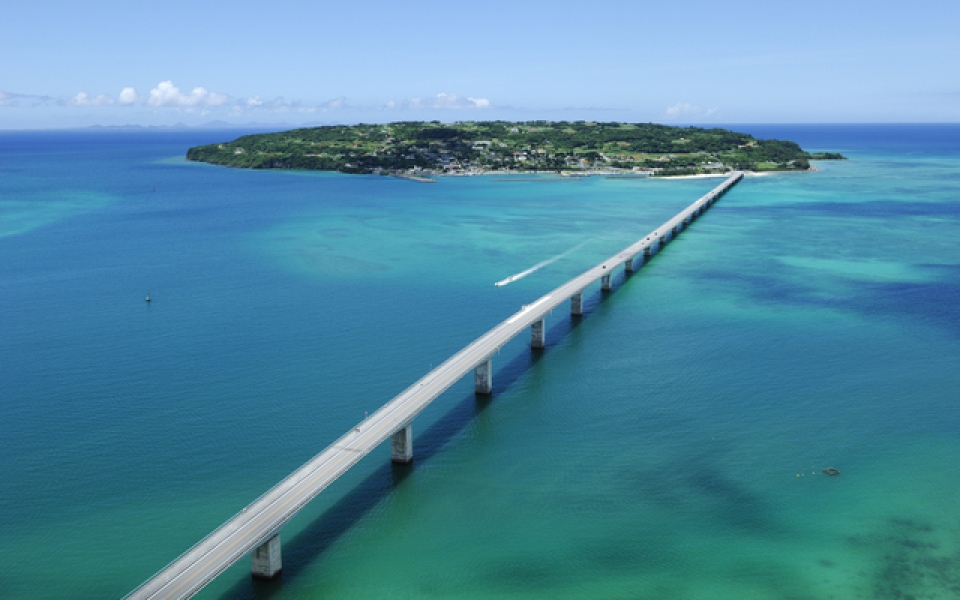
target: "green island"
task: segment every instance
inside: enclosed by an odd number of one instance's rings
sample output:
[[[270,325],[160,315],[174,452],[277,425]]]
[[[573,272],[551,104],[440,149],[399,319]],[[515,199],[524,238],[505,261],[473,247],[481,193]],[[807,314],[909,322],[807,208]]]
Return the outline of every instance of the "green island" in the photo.
[[[442,123],[435,121],[312,127],[283,132],[242,136],[231,142],[193,147],[186,152],[189,160],[241,168],[322,170],[346,173],[394,175],[424,180],[433,175],[466,175],[490,173],[526,173],[551,172],[570,176],[596,174],[632,176],[675,176],[723,173],[732,170],[761,171],[810,171],[810,160],[843,159],[838,153],[807,153],[795,141],[759,140],[750,135],[717,128],[677,127],[648,123],[541,121],[517,122],[497,121]]]

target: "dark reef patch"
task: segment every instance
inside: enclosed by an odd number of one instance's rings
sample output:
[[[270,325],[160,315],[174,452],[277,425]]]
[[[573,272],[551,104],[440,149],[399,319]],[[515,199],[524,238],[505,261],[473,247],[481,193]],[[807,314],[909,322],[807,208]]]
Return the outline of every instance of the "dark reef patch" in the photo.
[[[865,579],[859,598],[876,600],[930,600],[960,597],[960,548],[945,550],[936,536],[938,532],[928,524],[908,518],[895,518],[889,520],[885,529],[875,533],[847,537],[847,542],[857,551],[876,555],[876,567],[873,572],[862,574]]]
[[[512,592],[540,590],[545,591],[559,584],[564,578],[564,571],[560,569],[558,565],[544,561],[527,558],[499,562],[490,567],[487,574],[491,587],[497,587]]]
[[[723,210],[729,214],[747,215],[753,218],[767,218],[777,221],[793,218],[817,216],[860,219],[864,217],[882,219],[913,216],[926,217],[960,217],[960,204],[953,202],[917,202],[894,200],[872,200],[860,202],[796,202],[773,205],[750,206],[724,205]],[[903,190],[902,195],[916,194],[916,190]]]
[[[792,278],[778,275],[778,267],[772,264],[766,273],[743,273],[712,271],[694,275],[704,281],[732,282],[739,288],[744,289],[754,302],[766,306],[822,307],[873,316],[904,315],[923,320],[940,329],[960,338],[960,265],[936,265],[942,276],[941,281],[923,282],[895,282],[889,283],[861,282],[849,287],[846,293],[829,296],[818,294],[816,288],[799,285]]]
[[[721,451],[714,448],[709,452],[684,455],[638,470],[624,470],[620,478],[640,500],[675,510],[708,514],[717,527],[762,536],[780,536],[785,530],[774,516],[775,512],[761,496],[744,483],[725,473],[719,455]]]

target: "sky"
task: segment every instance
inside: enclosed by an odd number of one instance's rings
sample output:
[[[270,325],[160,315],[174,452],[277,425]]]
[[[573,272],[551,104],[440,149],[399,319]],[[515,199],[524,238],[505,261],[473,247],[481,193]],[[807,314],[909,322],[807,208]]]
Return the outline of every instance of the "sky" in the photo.
[[[572,2],[565,0],[388,1],[338,2],[311,0],[205,2],[201,0],[151,2],[7,0],[0,16],[0,129],[66,128],[96,125],[201,125],[210,123],[306,125],[413,120],[561,119],[677,123],[807,123],[960,122],[960,0],[916,0],[909,2],[845,0],[789,2],[717,0]]]

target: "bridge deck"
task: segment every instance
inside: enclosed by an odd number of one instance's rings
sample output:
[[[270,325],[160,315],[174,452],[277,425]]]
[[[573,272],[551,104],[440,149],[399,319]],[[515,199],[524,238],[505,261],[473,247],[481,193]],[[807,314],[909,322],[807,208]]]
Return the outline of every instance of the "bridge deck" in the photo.
[[[275,533],[306,504],[362,458],[407,424],[431,402],[462,377],[484,362],[515,336],[575,295],[658,243],[705,205],[710,205],[744,176],[738,172],[639,241],[538,299],[496,326],[428,373],[218,528],[124,598],[133,599],[182,599],[191,597],[212,579]]]

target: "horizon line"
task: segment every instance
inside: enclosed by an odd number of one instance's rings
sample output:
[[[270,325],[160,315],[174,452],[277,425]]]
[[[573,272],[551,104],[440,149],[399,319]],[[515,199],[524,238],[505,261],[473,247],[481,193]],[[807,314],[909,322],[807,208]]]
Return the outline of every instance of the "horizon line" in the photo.
[[[552,122],[579,122],[653,124],[680,127],[724,128],[731,126],[847,126],[867,125],[880,126],[960,125],[960,121],[813,121],[715,122],[683,122],[667,123],[655,121],[638,121],[618,120],[606,121],[595,119],[527,119],[521,120],[499,119],[475,119],[448,121],[431,120],[383,121],[334,121],[318,123],[266,123],[262,122],[234,123],[222,121],[215,121],[194,125],[179,123],[168,125],[144,125],[140,124],[106,125],[99,124],[64,127],[26,127],[20,128],[0,127],[0,133],[9,132],[74,132],[94,129],[101,130],[121,130],[140,129],[163,130],[222,130],[252,128],[287,128],[294,129],[344,125],[348,126],[361,125],[383,125],[402,122],[428,122],[437,121],[442,124],[449,124],[473,122],[491,122],[500,121],[514,123],[525,123],[541,121]]]

